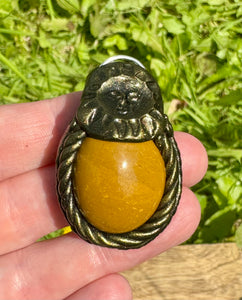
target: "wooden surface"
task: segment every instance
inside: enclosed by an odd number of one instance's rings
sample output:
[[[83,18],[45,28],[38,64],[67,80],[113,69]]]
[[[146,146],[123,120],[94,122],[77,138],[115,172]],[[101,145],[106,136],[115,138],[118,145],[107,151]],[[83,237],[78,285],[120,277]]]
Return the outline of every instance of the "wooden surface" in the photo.
[[[205,300],[242,300],[242,254],[235,244],[231,243],[226,244],[192,245],[178,246],[150,260],[131,270],[122,273],[129,281],[132,287],[134,300]]]

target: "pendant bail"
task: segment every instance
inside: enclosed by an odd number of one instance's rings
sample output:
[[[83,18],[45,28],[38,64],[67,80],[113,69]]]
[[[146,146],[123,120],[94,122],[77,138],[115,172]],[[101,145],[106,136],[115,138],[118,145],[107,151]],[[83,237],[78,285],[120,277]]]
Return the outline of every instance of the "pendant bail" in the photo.
[[[116,55],[114,56],[113,56],[105,60],[100,66],[102,66],[113,62],[119,60],[127,60],[131,61],[135,63],[141,67],[145,69],[146,69],[144,65],[138,60],[130,56],[124,55]]]

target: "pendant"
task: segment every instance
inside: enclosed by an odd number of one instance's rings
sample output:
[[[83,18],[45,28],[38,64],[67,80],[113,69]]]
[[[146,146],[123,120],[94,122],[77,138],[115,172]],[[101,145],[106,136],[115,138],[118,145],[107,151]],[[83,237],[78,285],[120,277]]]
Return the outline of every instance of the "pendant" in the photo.
[[[128,56],[119,55],[110,58],[88,75],[79,107],[63,138],[59,147],[56,163],[57,167],[57,195],[63,212],[73,231],[86,241],[97,245],[121,249],[139,248],[150,242],[166,228],[176,211],[181,195],[182,176],[180,154],[173,135],[173,129],[167,117],[163,112],[163,104],[159,86],[155,80],[138,60]]]

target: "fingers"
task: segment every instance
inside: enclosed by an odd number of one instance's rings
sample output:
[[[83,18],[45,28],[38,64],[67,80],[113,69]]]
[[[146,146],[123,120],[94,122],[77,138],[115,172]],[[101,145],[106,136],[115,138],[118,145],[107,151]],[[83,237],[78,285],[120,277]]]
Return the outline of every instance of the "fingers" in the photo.
[[[3,299],[23,299],[27,294],[29,299],[59,299],[72,294],[80,288],[101,277],[130,268],[164,251],[173,246],[185,241],[194,231],[198,225],[200,214],[200,207],[194,195],[188,188],[184,188],[179,206],[177,212],[169,225],[164,232],[159,235],[156,239],[144,247],[136,250],[124,250],[110,249],[88,244],[72,234],[52,240],[34,244],[26,248],[8,254],[0,257],[1,272],[0,283],[0,290],[2,291]]]
[[[181,156],[182,163],[183,181],[183,185],[190,187],[194,185],[200,181],[204,176],[207,170],[208,164],[208,157],[205,149],[201,142],[193,136],[187,133],[183,132],[175,132],[175,138],[179,147]]]
[[[93,282],[82,288],[73,294],[66,298],[66,300],[105,300],[132,300],[132,292],[128,282],[124,277],[118,274],[112,274],[101,278]]]
[[[0,107],[0,181],[5,179],[54,162],[56,154],[56,150],[60,139],[69,122],[74,115],[80,101],[81,93],[77,92],[55,98],[55,99],[29,103],[6,105]]]
[[[0,239],[3,243],[0,243],[0,254],[2,254],[27,246],[46,234],[55,230],[61,228],[67,224],[59,206],[56,195],[55,172],[55,168],[54,165],[28,172],[12,178],[6,181],[0,182],[0,205],[1,209],[0,226]]]
[[[0,201],[1,208],[0,229],[0,240],[3,241],[0,245],[0,254],[15,250],[27,246],[35,241],[42,236],[66,225],[67,224],[61,211],[56,197],[55,176],[55,170],[54,166],[50,166],[25,173],[0,183],[0,192],[1,196]],[[182,160],[183,178],[184,184],[188,186],[194,184],[202,178],[207,167],[207,155],[201,143],[195,138],[188,134],[176,131],[175,135],[181,154]]]

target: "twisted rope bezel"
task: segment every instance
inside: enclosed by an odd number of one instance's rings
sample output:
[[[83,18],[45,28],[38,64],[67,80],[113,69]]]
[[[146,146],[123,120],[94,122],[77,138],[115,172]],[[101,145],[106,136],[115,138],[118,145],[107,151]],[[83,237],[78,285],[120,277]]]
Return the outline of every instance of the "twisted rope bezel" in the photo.
[[[165,190],[163,196],[157,209],[150,219],[140,227],[132,231],[119,234],[114,234],[101,231],[96,228],[88,222],[82,214],[78,206],[74,191],[73,182],[73,171],[76,155],[86,135],[79,125],[75,118],[70,125],[68,130],[60,145],[57,157],[57,195],[62,209],[73,231],[77,233],[80,237],[90,243],[111,248],[126,249],[139,248],[145,245],[151,241],[156,237],[167,227],[176,211],[180,199],[182,186],[182,178],[180,154],[177,145],[173,136],[173,131],[167,117],[164,115],[166,122],[166,128],[163,134],[155,137],[154,142],[159,150],[164,160],[166,169],[166,177]]]

